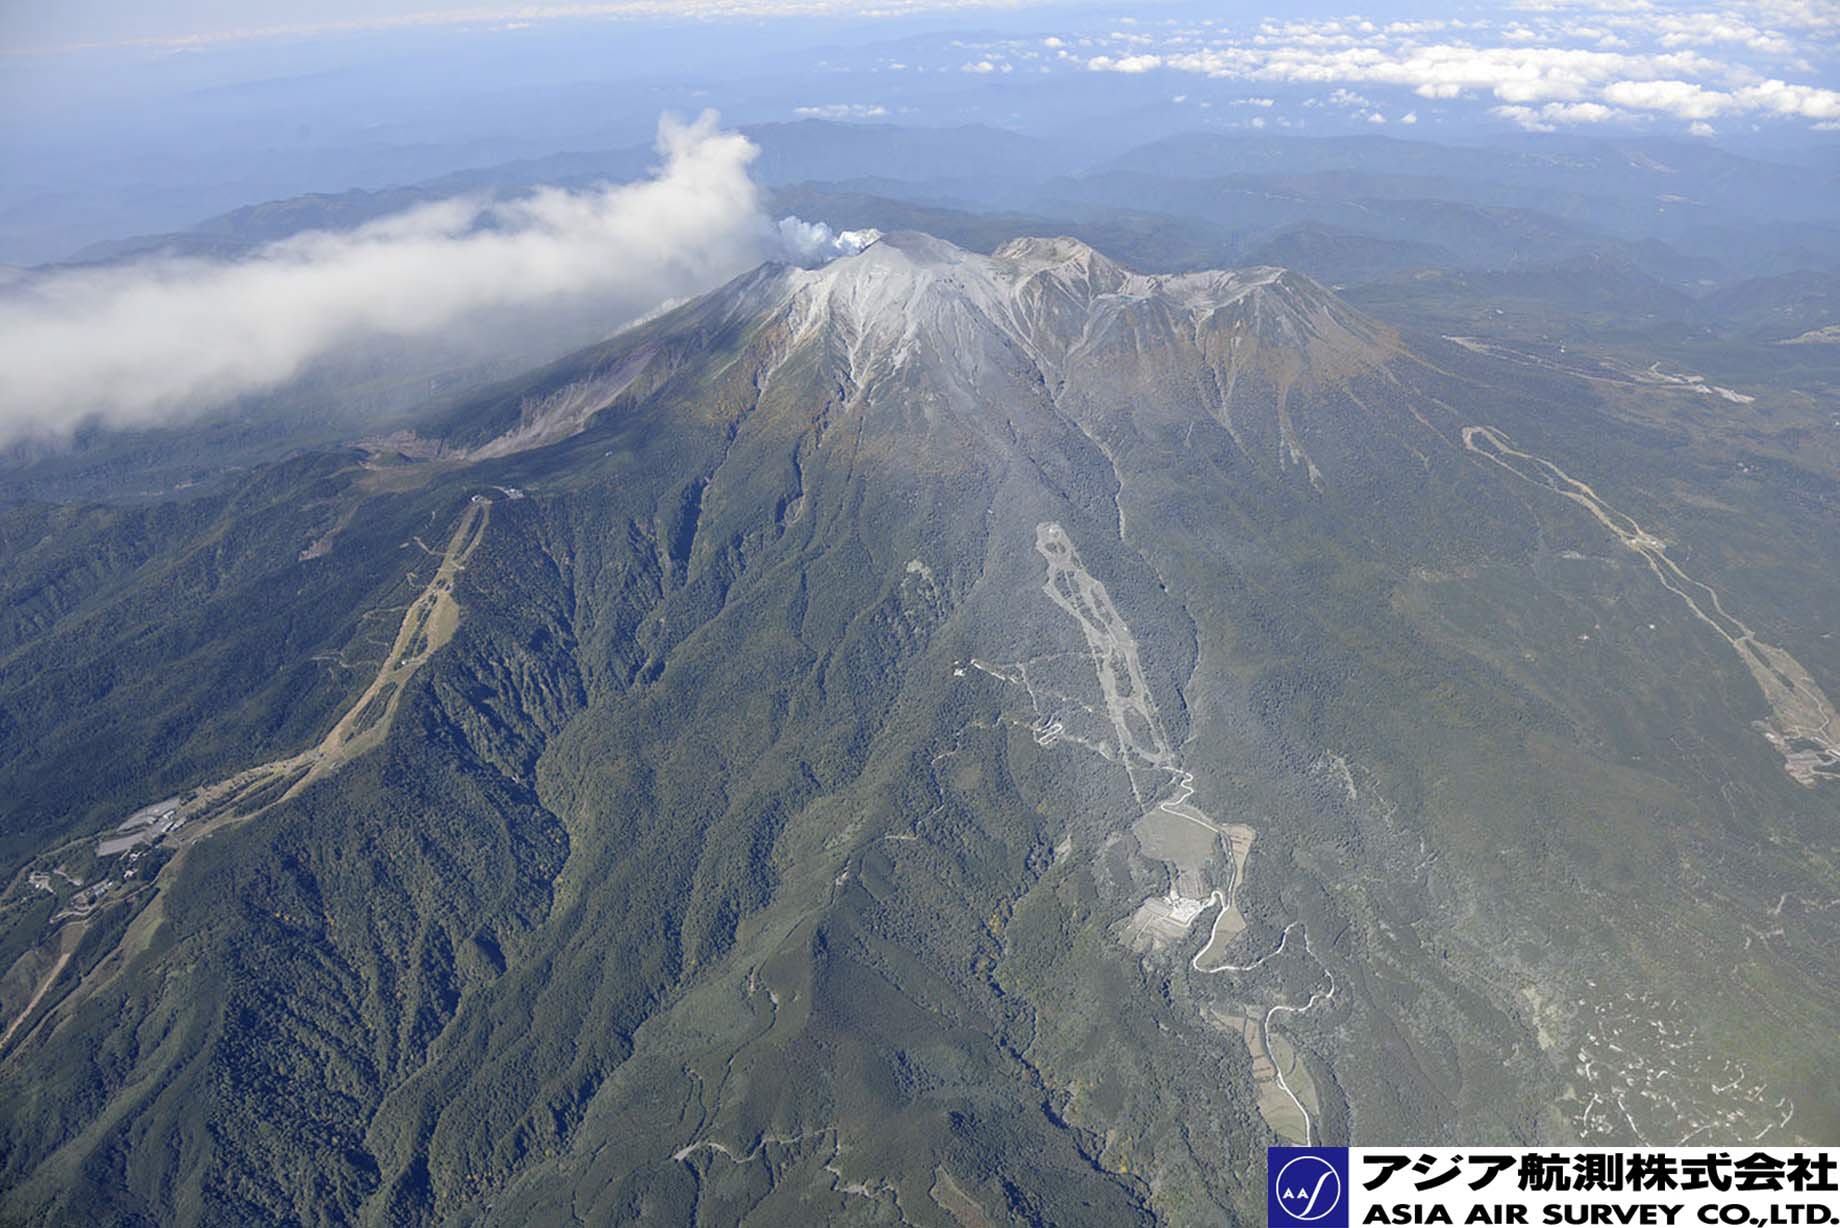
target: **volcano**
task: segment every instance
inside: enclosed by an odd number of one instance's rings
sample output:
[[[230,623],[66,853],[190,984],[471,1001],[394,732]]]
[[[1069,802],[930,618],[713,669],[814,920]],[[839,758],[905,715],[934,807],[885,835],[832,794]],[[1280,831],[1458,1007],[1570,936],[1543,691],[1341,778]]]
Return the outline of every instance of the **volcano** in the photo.
[[[770,264],[565,360],[426,414],[413,434],[289,458],[193,504],[74,518],[13,513],[18,599],[7,610],[5,788],[28,800],[82,747],[92,792],[47,817],[35,850],[110,883],[45,946],[10,946],[0,1058],[5,1212],[18,1216],[394,1223],[1221,1223],[1262,1216],[1264,1146],[1402,1138],[1547,1142],[1675,1138],[1707,1125],[1782,1142],[1834,1133],[1836,916],[1812,907],[1840,769],[1835,667],[1781,588],[1698,540],[1685,488],[1706,462],[1620,399],[1689,395],[1379,323],[1306,276],[1274,267],[1151,276],[1067,238],[1018,238],[985,255],[905,232],[814,269]],[[89,850],[101,800],[134,780],[180,807],[135,880]],[[157,722],[160,739],[116,737],[128,721]]]

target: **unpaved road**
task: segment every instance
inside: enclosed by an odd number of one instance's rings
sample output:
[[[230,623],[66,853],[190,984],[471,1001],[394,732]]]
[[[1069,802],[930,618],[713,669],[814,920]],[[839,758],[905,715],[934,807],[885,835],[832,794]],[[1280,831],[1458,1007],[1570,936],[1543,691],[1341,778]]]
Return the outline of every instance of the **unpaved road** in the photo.
[[[1750,627],[1727,611],[1716,589],[1688,575],[1667,555],[1665,542],[1602,500],[1589,485],[1570,476],[1552,461],[1515,449],[1501,432],[1488,426],[1468,426],[1461,431],[1465,447],[1528,482],[1547,488],[1585,509],[1627,547],[1640,555],[1664,588],[1678,597],[1695,617],[1706,624],[1731,646],[1758,684],[1773,715],[1762,723],[1765,736],[1784,757],[1787,774],[1810,789],[1822,780],[1840,780],[1840,715],[1807,670],[1785,650],[1759,640]]]
[[[390,649],[372,682],[318,744],[297,754],[249,768],[195,790],[180,808],[180,823],[157,842],[176,851],[153,882],[153,898],[128,925],[113,949],[91,968],[83,980],[57,1008],[77,1002],[113,977],[137,951],[144,949],[163,918],[163,885],[173,881],[190,846],[226,827],[252,820],[383,741],[407,682],[436,651],[450,641],[459,623],[459,607],[453,594],[457,578],[485,534],[493,502],[481,495],[469,503],[448,543],[433,577],[408,607]],[[0,1049],[32,1014],[64,968],[88,921],[72,919],[41,941],[63,941],[65,953],[24,1008],[0,1035]]]

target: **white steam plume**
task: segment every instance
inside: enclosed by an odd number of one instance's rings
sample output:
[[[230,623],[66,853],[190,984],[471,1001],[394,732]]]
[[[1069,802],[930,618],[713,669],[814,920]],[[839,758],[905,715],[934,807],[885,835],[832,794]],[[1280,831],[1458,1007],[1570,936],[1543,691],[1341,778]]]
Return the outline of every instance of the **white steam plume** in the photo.
[[[786,260],[804,264],[821,264],[840,256],[855,255],[882,237],[880,231],[873,228],[835,231],[824,222],[807,222],[793,215],[780,219],[777,228],[778,239]]]
[[[758,151],[743,135],[720,131],[713,111],[691,123],[662,119],[657,140],[663,163],[651,180],[575,193],[548,188],[505,204],[459,199],[419,207],[344,233],[312,232],[278,242],[237,263],[166,259],[113,268],[57,271],[13,288],[0,301],[0,440],[63,436],[85,421],[126,428],[181,420],[245,394],[274,389],[341,346],[376,336],[431,337],[478,312],[591,301],[613,328],[664,301],[700,293],[768,258],[809,260],[848,248],[802,223],[778,228],[765,217],[747,166]]]

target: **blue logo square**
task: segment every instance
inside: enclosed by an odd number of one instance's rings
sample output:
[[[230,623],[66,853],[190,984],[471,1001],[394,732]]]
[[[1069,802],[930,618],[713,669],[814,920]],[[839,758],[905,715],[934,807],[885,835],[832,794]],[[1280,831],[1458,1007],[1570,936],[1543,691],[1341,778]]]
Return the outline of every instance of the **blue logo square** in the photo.
[[[1268,1147],[1268,1225],[1272,1228],[1349,1228],[1348,1152],[1346,1147]]]

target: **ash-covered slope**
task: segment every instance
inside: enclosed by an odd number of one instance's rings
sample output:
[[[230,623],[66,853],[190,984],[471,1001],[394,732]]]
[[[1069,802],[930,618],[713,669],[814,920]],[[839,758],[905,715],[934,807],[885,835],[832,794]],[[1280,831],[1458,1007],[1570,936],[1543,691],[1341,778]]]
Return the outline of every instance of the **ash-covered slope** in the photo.
[[[1350,391],[1406,357],[1398,336],[1303,275],[1273,267],[1158,276],[1129,271],[1076,239],[1021,238],[980,256],[921,233],[886,235],[859,254],[811,269],[767,265],[686,309],[546,373],[537,392],[518,397],[515,426],[504,394],[461,407],[451,425],[482,459],[557,441],[625,394],[651,395],[682,368],[685,336],[700,347],[721,336],[754,335],[767,379],[788,362],[821,363],[847,396],[863,403],[908,389],[920,391],[915,425],[928,428],[944,420],[995,421],[990,402],[1032,385],[1088,428],[1110,430],[1125,416],[1144,429],[1186,424],[1198,416],[1216,421],[1250,458],[1324,481],[1314,450],[1335,464],[1354,464],[1379,434],[1437,431],[1424,422],[1362,427],[1348,421],[1373,411]],[[1416,452],[1427,442],[1392,444]]]
[[[1002,246],[990,257],[972,255],[924,235],[891,236],[855,258],[785,278],[793,346],[816,337],[846,357],[851,381],[860,388],[893,377],[924,353],[936,361],[924,374],[974,397],[980,380],[1019,372],[1039,377],[1051,397],[1079,401],[1081,418],[1099,426],[1110,413],[1175,423],[1204,407],[1246,448],[1321,478],[1301,440],[1304,433],[1335,433],[1332,424],[1296,420],[1292,408],[1321,402],[1350,379],[1383,367],[1397,353],[1398,342],[1384,326],[1360,316],[1306,276],[1270,268],[1157,277],[1131,272],[1073,239],[1021,239]]]
[[[1220,1224],[1262,1216],[1261,1147],[1275,1140],[1672,1139],[1702,1127],[1784,1141],[1834,1132],[1835,998],[1830,694],[1840,692],[1819,612],[1840,603],[1818,526],[1832,477],[1779,468],[1780,500],[1721,478],[1730,461],[1627,421],[1597,383],[1436,339],[1397,337],[1302,276],[1273,270],[1148,277],[1067,240],[1016,240],[987,257],[901,234],[819,269],[766,268],[587,352],[457,407],[396,456],[327,457],[271,470],[239,496],[285,550],[226,552],[221,516],[97,523],[68,558],[41,521],[17,521],[0,682],[11,796],[65,825],[7,888],[0,1083],[0,1206],[10,1215],[186,1221]],[[260,704],[318,714],[307,737],[206,756],[192,732],[235,679],[199,683],[185,662],[238,656],[230,599],[254,601],[321,670]],[[94,664],[127,645],[157,679],[165,774],[142,782],[111,740]],[[40,756],[56,751],[58,695],[89,695],[90,795],[66,811],[19,730],[31,694]],[[94,854],[91,834],[170,794],[191,810],[133,886]],[[53,865],[112,890],[72,908]]]

